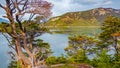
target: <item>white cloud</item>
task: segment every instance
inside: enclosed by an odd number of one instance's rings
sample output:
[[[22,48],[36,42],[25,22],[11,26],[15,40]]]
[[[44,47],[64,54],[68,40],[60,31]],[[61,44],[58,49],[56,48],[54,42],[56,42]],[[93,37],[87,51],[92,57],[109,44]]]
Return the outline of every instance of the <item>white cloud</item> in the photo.
[[[107,5],[112,4],[112,0],[72,0],[73,3],[78,3],[84,5]]]
[[[105,5],[109,5],[112,4],[112,1],[107,1],[103,4]]]
[[[50,2],[54,5],[52,10],[53,12],[53,14],[54,16],[64,14],[62,13],[68,12],[77,11],[81,8],[82,10],[83,6],[81,4],[73,3],[72,0],[64,0],[58,1],[54,0],[50,0]]]
[[[93,5],[96,6],[105,6],[113,4],[112,3],[112,1],[110,0],[97,0],[99,1],[95,4]]]

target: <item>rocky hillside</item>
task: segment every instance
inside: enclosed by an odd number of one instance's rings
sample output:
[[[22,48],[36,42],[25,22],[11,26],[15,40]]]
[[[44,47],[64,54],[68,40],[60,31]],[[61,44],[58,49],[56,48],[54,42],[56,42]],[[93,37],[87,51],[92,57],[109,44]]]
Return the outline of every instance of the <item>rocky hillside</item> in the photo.
[[[46,25],[53,26],[99,26],[101,22],[103,22],[106,17],[110,15],[120,17],[120,9],[106,8],[95,8],[97,9],[86,10],[88,11],[74,12],[70,12],[60,16],[55,17],[50,19]]]

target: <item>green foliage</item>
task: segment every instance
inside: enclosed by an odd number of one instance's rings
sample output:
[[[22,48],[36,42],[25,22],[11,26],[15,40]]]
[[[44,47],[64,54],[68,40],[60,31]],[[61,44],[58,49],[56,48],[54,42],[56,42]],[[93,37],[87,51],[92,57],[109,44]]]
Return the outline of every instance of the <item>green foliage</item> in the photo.
[[[1,23],[0,24],[0,32],[11,32],[12,29],[11,28],[9,23],[3,22]]]
[[[67,60],[65,56],[64,55],[57,57],[58,64],[59,63],[66,63]]]
[[[89,60],[87,56],[86,56],[84,51],[82,50],[78,50],[78,53],[73,55],[68,59],[68,63],[85,63],[89,62]]]
[[[54,56],[52,56],[46,59],[46,61],[47,64],[57,64],[58,62],[57,63],[57,58]]]
[[[36,50],[37,48],[37,52],[35,53],[35,57],[38,59],[44,59],[48,58],[48,57],[52,52],[50,48],[50,45],[48,43],[44,42],[42,41],[44,40],[38,39],[33,41],[33,46],[31,50],[32,51]]]
[[[101,51],[103,52],[97,53],[97,54],[96,58],[93,59],[91,63],[91,65],[92,65],[96,68],[112,68],[113,65],[112,62],[113,64],[112,60],[113,58],[109,55],[108,55],[106,50]]]
[[[67,61],[66,57],[64,55],[57,57],[53,56],[49,57],[46,59],[46,63],[50,65],[53,64],[51,65],[55,64],[59,64],[64,63],[64,65]]]
[[[34,40],[35,45],[34,43],[33,46],[37,46],[41,47],[50,48],[50,45],[48,43],[44,42],[42,41],[44,40],[38,39],[36,40]],[[35,42],[36,42],[36,43],[35,44]]]
[[[96,42],[96,40],[90,37],[84,36],[72,36],[74,37],[69,37],[70,41],[69,39],[69,45],[66,49],[65,47],[65,50],[69,56],[76,54],[80,51],[78,50],[82,50],[85,51],[84,54],[88,53],[88,51],[90,51],[95,44]]]
[[[111,34],[115,33],[119,31],[120,31],[120,18],[115,17],[111,16],[108,16],[105,20],[103,24],[101,29],[104,31],[99,35],[101,36],[99,36],[101,40],[105,42],[110,42],[108,43],[113,42],[109,40],[113,40],[113,38]]]
[[[108,48],[108,46],[112,45],[116,51],[116,53],[119,53],[119,50],[117,44],[118,46],[118,40],[116,35],[115,37],[115,33],[119,33],[120,31],[120,18],[119,18],[112,16],[108,16],[105,20],[101,28],[102,29],[102,33],[101,31],[99,38],[100,38],[100,41],[99,46],[106,48]],[[114,34],[114,35],[113,36],[113,34]]]
[[[19,62],[15,61],[11,61],[11,62],[8,67],[9,68],[21,68],[21,66]]]
[[[37,22],[32,21],[28,23],[25,21],[24,20],[23,24],[25,28],[27,34],[28,33],[30,35],[35,35],[33,34],[40,33],[49,32],[49,30],[43,26],[42,27],[40,23],[35,23]]]
[[[112,63],[113,66],[111,67],[115,68],[119,68],[120,66],[120,54],[119,57],[116,53],[113,58],[113,63],[112,61],[113,65]]]
[[[95,47],[96,40],[90,37],[84,36],[72,36],[74,37],[69,37],[69,45],[66,49],[65,47],[65,51],[66,51],[69,58],[68,61],[70,63],[89,63],[90,59],[89,61],[87,54],[92,54],[90,53],[95,52],[94,48],[92,47]]]

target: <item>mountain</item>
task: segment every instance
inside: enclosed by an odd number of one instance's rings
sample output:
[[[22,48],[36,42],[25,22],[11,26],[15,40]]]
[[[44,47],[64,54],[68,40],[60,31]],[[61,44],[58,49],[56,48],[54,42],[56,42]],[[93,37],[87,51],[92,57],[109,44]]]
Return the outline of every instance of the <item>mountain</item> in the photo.
[[[7,22],[9,21],[1,18],[0,19],[0,23],[3,22]]]
[[[54,17],[49,20],[48,23],[45,24],[48,26],[98,26],[102,23],[100,22],[103,22],[106,17],[111,15],[114,16],[119,17],[120,19],[120,9],[106,8],[99,7],[101,8],[97,8],[85,11],[75,12],[69,12],[60,16]]]

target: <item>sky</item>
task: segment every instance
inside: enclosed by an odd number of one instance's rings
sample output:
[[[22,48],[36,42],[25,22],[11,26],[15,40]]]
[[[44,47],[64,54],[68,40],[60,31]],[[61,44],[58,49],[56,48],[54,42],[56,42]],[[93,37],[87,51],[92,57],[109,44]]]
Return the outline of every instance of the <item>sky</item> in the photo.
[[[109,8],[111,8],[120,9],[119,5],[120,7],[120,0],[46,0],[52,3],[53,4],[52,13],[53,13],[52,16],[58,16],[68,12],[70,12],[83,11],[87,10],[100,7]],[[0,9],[1,10],[0,12],[0,16],[1,18],[3,14],[4,16],[5,12],[4,12]],[[0,0],[0,4],[2,1],[2,4],[4,0]]]

